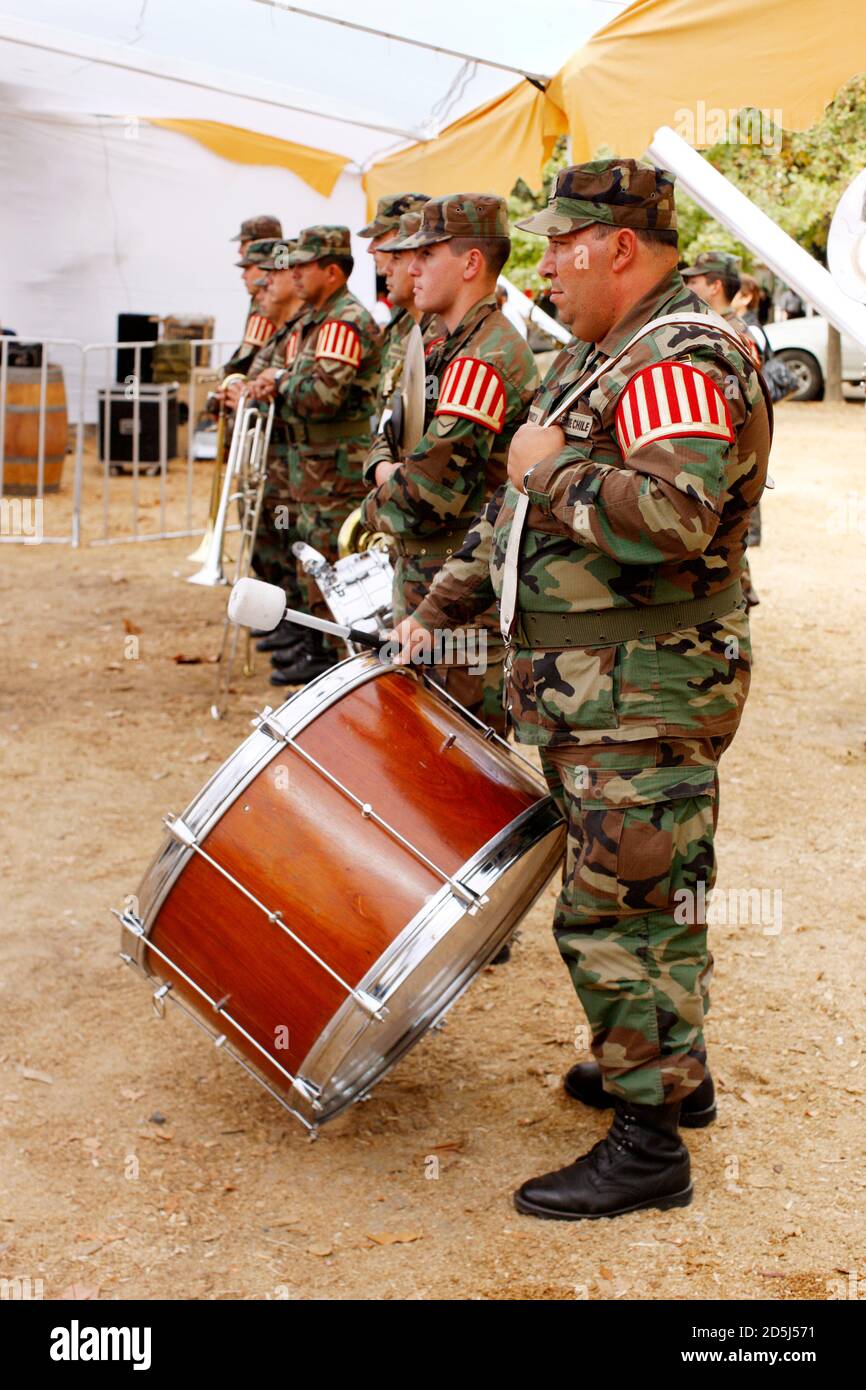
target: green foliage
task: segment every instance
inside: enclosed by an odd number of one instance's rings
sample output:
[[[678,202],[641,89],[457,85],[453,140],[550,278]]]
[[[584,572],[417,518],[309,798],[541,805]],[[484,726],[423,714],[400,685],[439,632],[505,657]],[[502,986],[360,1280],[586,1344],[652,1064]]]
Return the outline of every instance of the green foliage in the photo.
[[[557,174],[567,163],[567,141],[563,136],[557,143],[550,159],[544,167],[542,189],[535,194],[522,179],[516,183],[509,199],[509,217],[512,224],[512,248],[509,260],[502,273],[518,288],[536,291],[546,289],[547,282],[537,275],[536,268],[544,252],[546,243],[543,237],[515,229],[514,223],[547,206]]]
[[[846,83],[826,109],[823,117],[805,132],[776,131],[774,143],[719,143],[704,151],[704,157],[805,249],[822,261],[825,256],[828,231],[835,207],[848,184],[866,165],[866,75]],[[690,262],[698,252],[714,246],[741,254],[745,270],[752,268],[754,258],[747,249],[735,241],[725,229],[682,194],[678,198],[681,254]],[[741,132],[748,122],[740,121]]]
[[[740,113],[739,134],[754,136],[735,143],[719,143],[703,151],[705,158],[810,253],[823,261],[831,218],[844,189],[866,165],[866,76],[859,76],[841,89],[820,120],[804,132],[769,129],[758,112]],[[750,251],[682,192],[677,196],[681,257],[690,263],[700,251],[717,248],[740,255],[745,271],[755,269],[755,259]],[[504,272],[520,289],[541,290],[546,285],[535,269],[544,251],[544,239],[516,230],[512,235],[512,253]],[[536,194],[521,180],[515,185],[508,203],[512,223],[545,206],[557,173],[567,162],[565,137],[559,141],[544,171],[543,188]],[[599,150],[596,157],[602,157],[609,151]]]

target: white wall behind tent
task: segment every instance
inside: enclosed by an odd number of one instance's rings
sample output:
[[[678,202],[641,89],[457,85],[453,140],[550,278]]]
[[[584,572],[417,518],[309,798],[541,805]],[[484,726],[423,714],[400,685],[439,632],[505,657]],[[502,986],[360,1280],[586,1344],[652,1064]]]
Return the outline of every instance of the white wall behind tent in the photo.
[[[264,211],[281,216],[287,234],[314,222],[339,222],[356,229],[364,223],[364,200],[358,176],[342,175],[328,201],[288,170],[226,162],[191,139],[146,123],[109,118],[21,113],[0,108],[0,169],[6,212],[0,226],[0,322],[23,336],[75,338],[89,343],[114,340],[118,312],[213,315],[216,337],[238,341],[244,321],[247,300],[234,262],[238,254],[231,240],[244,217]],[[372,301],[373,276],[367,241],[356,240],[352,288],[367,304]],[[74,354],[51,353],[64,364],[71,407],[78,403]],[[95,419],[95,383],[91,382],[86,418]]]

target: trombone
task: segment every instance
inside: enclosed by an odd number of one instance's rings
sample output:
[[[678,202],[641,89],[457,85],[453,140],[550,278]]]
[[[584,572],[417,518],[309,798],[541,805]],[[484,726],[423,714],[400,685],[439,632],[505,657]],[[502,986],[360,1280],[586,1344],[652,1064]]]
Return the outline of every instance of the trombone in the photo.
[[[219,403],[215,457],[207,522],[205,530],[199,545],[187,558],[192,562],[200,564],[204,562],[210,551],[220,499],[222,480],[222,472],[225,459],[225,443],[227,410],[225,398],[221,395]],[[224,378],[219,389],[221,393],[232,383],[246,380],[242,373],[231,373]]]
[[[208,549],[200,569],[186,581],[213,588],[235,582],[249,575],[266,481],[266,464],[275,410],[274,402],[270,401],[266,415],[254,404],[249,404],[244,391],[238,401],[226,466]],[[216,697],[210,709],[213,718],[222,719],[226,709],[236,655],[240,629],[226,620],[217,662],[218,671]],[[239,545],[231,581],[225,576],[223,552],[230,504],[235,500],[239,503],[240,516]],[[248,677],[253,674],[251,635],[246,631],[243,673]]]

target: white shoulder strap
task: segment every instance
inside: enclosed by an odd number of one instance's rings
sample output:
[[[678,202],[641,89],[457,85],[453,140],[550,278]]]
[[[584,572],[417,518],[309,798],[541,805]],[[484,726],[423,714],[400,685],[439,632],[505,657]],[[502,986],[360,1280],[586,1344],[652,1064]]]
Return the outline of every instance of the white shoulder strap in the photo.
[[[738,348],[745,359],[747,350],[740,335],[713,311],[702,313],[686,311],[653,319],[642,327],[614,356],[610,357],[588,377],[575,384],[572,390],[551,411],[547,418],[541,423],[545,426],[555,423],[567,410],[572,403],[581,396],[600,379],[602,375],[629,352],[635,344],[661,327],[671,325],[695,325],[703,327],[711,326],[714,330],[721,333]]]
[[[550,412],[546,419],[540,422],[544,427],[554,424],[568,409],[573,402],[585,394],[613,365],[627,354],[636,343],[659,328],[668,325],[697,325],[705,328],[709,326],[726,337],[739,349],[746,360],[747,349],[740,335],[712,310],[706,313],[685,312],[655,318],[645,325],[613,356],[608,358],[587,377],[578,382]],[[522,535],[529,504],[529,500],[525,493],[520,493],[518,499],[506,549],[500,605],[500,629],[505,641],[509,640],[516,614],[519,573],[519,555]]]

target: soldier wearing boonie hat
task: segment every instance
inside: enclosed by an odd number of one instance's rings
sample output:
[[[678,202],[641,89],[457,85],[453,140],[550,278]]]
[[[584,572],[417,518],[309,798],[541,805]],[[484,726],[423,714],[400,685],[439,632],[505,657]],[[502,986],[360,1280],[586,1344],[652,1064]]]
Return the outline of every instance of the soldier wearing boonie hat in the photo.
[[[741,582],[746,527],[766,479],[771,417],[760,379],[739,336],[688,289],[678,272],[673,175],[630,159],[609,159],[561,170],[547,208],[518,224],[550,238],[538,271],[551,281],[551,298],[575,338],[556,358],[508,452],[508,485],[474,521],[461,550],[443,565],[424,600],[397,633],[406,660],[421,632],[468,624],[496,595],[506,655],[508,706],[517,740],[540,746],[542,768],[568,825],[566,863],[553,931],[590,1025],[594,1061],[573,1066],[566,1078],[567,1093],[593,1107],[615,1109],[610,1133],[574,1164],[526,1182],[514,1196],[518,1211],[539,1217],[572,1220],[687,1205],[692,1199],[689,1157],[677,1127],[708,1125],[717,1114],[703,1031],[711,969],[702,896],[713,887],[719,758],[736,732],[749,686],[750,640]]]
[[[378,436],[364,470],[370,482],[376,484],[366,499],[361,514],[367,529],[392,535],[396,549],[394,611],[398,620],[418,606],[446,558],[461,546],[468,522],[505,478],[505,460],[512,435],[524,418],[538,380],[534,359],[526,343],[495,305],[496,280],[511,250],[506,200],[492,194],[465,193],[431,199],[421,207],[414,231],[406,218],[399,237],[387,243],[388,253],[411,255],[410,274],[415,280],[415,307],[440,316],[443,327],[427,345],[427,406],[424,437],[411,452],[395,461],[387,441]],[[456,662],[434,668],[435,678],[467,708],[497,730],[504,729],[502,647],[492,606],[476,620],[486,643],[486,670],[476,675]]]

